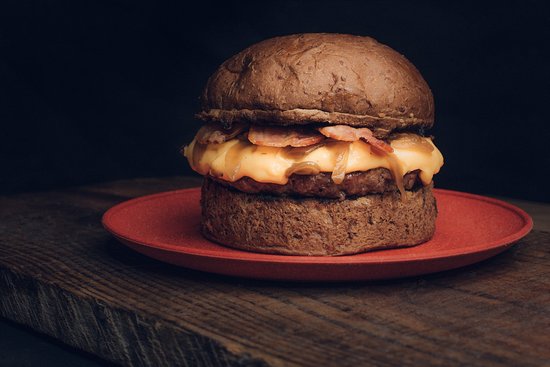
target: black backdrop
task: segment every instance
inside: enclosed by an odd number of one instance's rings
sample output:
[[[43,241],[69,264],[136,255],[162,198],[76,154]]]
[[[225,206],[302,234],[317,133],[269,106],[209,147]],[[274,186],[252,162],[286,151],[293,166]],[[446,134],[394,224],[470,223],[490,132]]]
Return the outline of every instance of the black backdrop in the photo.
[[[546,172],[550,167],[549,141],[550,79],[549,70],[550,11],[543,1],[524,1],[512,3],[380,1],[348,2],[342,1],[196,2],[192,5],[183,1],[171,3],[123,0],[81,1],[21,1],[0,4],[0,190],[10,192],[43,189],[128,177],[191,174],[185,161],[178,153],[179,146],[189,141],[199,125],[192,117],[198,109],[198,97],[207,78],[223,60],[254,42],[276,35],[305,32],[336,32],[370,35],[404,54],[416,65],[432,88],[436,102],[436,125],[432,131],[447,163],[435,180],[438,187],[545,201],[550,201]]]

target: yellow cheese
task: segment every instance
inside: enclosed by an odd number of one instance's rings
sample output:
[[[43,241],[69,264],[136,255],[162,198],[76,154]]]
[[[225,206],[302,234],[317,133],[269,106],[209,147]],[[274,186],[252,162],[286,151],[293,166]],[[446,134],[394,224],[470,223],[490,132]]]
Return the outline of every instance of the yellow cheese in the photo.
[[[376,168],[384,168],[391,169],[389,155],[373,151],[368,143],[361,140],[350,143],[344,142],[332,142],[305,154],[292,154],[295,149],[297,153],[305,148],[279,148],[254,145],[247,141],[233,139],[223,143],[203,145],[197,143],[195,139],[186,147],[184,153],[193,169],[204,176],[208,174],[227,181],[233,182],[245,176],[249,177],[258,182],[267,183],[286,184],[288,180],[286,172],[294,164],[302,162],[313,162],[317,164],[322,172],[333,172],[339,151],[349,144],[349,155],[346,165],[345,172],[365,171]],[[435,148],[430,152],[412,147],[396,147],[392,145],[399,171],[403,174],[416,170],[420,170],[420,178],[425,186],[430,183],[434,174],[438,173],[440,168],[443,164],[443,156],[430,139],[422,137]]]

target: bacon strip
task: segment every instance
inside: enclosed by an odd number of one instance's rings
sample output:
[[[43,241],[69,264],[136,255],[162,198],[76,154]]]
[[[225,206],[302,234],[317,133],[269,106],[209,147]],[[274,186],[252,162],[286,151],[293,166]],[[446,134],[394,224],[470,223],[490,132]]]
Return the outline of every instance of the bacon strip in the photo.
[[[254,125],[251,126],[248,134],[248,138],[250,142],[256,145],[275,147],[285,147],[289,146],[294,147],[303,147],[313,145],[318,143],[325,138],[315,130],[309,130],[305,128],[277,127],[273,126],[260,126]]]
[[[232,139],[248,128],[248,124],[241,122],[233,123],[229,129],[225,129],[220,123],[208,123],[201,127],[196,136],[196,140],[201,144],[219,144],[227,141]]]
[[[329,126],[318,129],[320,133],[327,137],[337,140],[351,142],[363,139],[372,146],[384,152],[391,153],[393,152],[393,148],[385,142],[376,138],[370,129],[366,128],[355,128],[345,125],[336,125],[334,126]]]

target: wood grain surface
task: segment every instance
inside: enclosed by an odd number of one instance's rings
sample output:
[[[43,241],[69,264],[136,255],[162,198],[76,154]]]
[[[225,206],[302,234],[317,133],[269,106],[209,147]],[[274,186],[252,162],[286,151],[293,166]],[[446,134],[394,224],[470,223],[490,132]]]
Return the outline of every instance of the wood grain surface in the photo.
[[[57,338],[70,345],[123,365],[146,366],[176,365],[189,366],[333,366],[411,366],[415,365],[538,366],[550,364],[550,232],[536,230],[507,252],[481,263],[461,269],[426,276],[382,282],[326,284],[300,284],[246,280],[207,274],[166,265],[133,252],[118,243],[101,227],[100,217],[107,208],[129,198],[154,192],[199,185],[200,181],[193,178],[169,178],[121,181],[60,191],[22,194],[0,198],[0,315]]]

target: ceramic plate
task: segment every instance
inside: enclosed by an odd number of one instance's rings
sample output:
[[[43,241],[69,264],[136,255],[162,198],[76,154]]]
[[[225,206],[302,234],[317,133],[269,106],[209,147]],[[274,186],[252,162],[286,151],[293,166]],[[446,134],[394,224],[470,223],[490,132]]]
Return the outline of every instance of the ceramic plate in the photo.
[[[532,229],[532,220],[523,210],[502,201],[482,196],[440,189],[434,190],[439,210],[436,226],[436,232],[432,240],[414,247],[376,251],[355,255],[332,257],[286,256],[255,253],[229,248],[212,242],[202,237],[199,230],[200,214],[200,188],[193,188],[146,196],[130,200],[115,206],[104,214],[103,221],[105,228],[126,245],[141,253],[164,262],[197,270],[233,276],[262,279],[304,281],[340,281],[385,279],[418,275],[452,269],[475,263],[500,253],[527,234]]]

